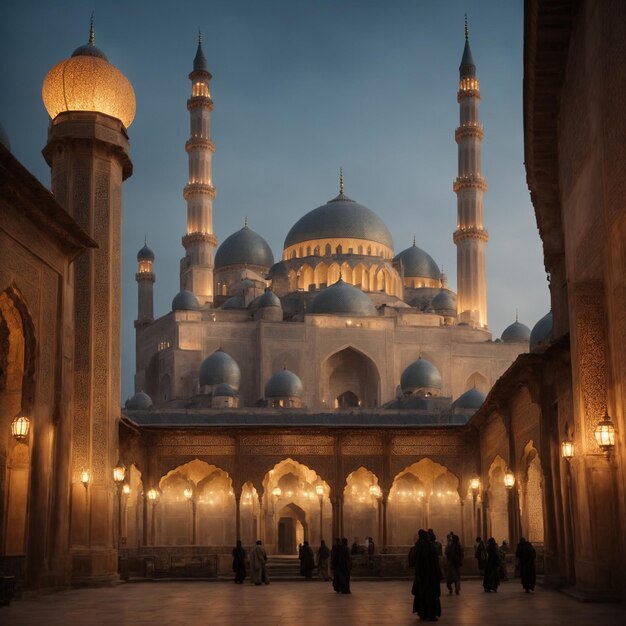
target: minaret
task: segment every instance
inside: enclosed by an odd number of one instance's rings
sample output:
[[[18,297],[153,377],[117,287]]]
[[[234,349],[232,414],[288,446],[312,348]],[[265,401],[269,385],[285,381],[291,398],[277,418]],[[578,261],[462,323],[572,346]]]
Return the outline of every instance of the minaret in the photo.
[[[212,184],[212,160],[214,149],[210,133],[210,115],[213,108],[213,104],[210,94],[209,84],[212,77],[207,68],[207,62],[202,50],[202,38],[199,32],[197,51],[189,77],[192,83],[192,94],[186,103],[190,114],[190,137],[185,147],[189,157],[189,178],[183,194],[187,204],[187,234],[181,239],[187,255],[181,259],[180,274],[180,288],[193,292],[201,305],[213,302],[213,282],[214,252],[218,242],[213,233],[212,214],[212,206],[215,195],[215,189]]]
[[[155,281],[155,276],[153,272],[153,265],[155,258],[153,251],[148,246],[145,240],[144,245],[137,254],[138,268],[135,276],[138,286],[138,314],[135,326],[150,324],[153,320],[153,285]]]
[[[460,68],[460,81],[457,99],[460,106],[460,126],[456,129],[455,138],[458,145],[458,176],[454,182],[453,188],[457,196],[457,228],[452,239],[457,246],[457,300],[458,320],[480,328],[487,327],[486,273],[485,266],[485,245],[488,239],[488,232],[484,229],[483,216],[483,195],[487,188],[486,182],[481,174],[480,143],[484,134],[483,128],[479,121],[479,103],[480,97],[479,82],[476,76],[476,69],[470,49],[466,16],[465,25],[465,45]]]

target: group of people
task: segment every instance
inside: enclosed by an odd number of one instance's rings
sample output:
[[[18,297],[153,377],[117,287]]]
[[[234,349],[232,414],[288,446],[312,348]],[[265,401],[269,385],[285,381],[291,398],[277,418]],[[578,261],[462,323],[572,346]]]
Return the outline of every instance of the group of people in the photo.
[[[268,558],[266,551],[262,544],[262,540],[257,540],[251,551],[250,558],[250,572],[251,580],[255,585],[270,584],[269,578],[266,567]],[[246,576],[246,552],[242,545],[241,541],[237,540],[236,546],[232,551],[233,560],[232,567],[235,574],[234,582],[237,584],[243,584]]]

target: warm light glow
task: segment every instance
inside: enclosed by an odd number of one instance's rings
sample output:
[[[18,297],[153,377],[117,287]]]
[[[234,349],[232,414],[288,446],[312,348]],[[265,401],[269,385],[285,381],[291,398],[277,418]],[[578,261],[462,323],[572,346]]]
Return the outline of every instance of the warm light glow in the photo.
[[[154,502],[157,498],[158,497],[158,493],[155,488],[151,488],[147,493],[147,495],[148,499]]]
[[[369,487],[369,491],[370,495],[376,498],[379,498],[382,494],[380,487],[374,484]]]
[[[185,498],[189,500],[191,499],[193,495],[193,491],[192,489],[188,487],[189,488],[185,488],[183,493],[184,493]]]
[[[323,485],[319,484],[318,484],[315,489],[316,492],[318,496],[323,496],[324,494],[324,489]]]
[[[480,486],[480,479],[477,477],[473,477],[470,481],[470,488],[475,492],[479,490]]]
[[[605,417],[597,425],[594,431],[595,438],[598,445],[603,451],[608,452],[614,448],[615,444],[615,427],[610,417],[605,412]]]
[[[504,484],[507,489],[511,489],[514,487],[515,483],[515,477],[513,473],[509,470],[508,469],[504,476]]]
[[[153,264],[152,261],[146,260],[141,260],[139,261],[138,262],[138,273],[151,273]]]
[[[11,424],[11,431],[12,435],[16,440],[20,441],[24,440],[27,436],[29,431],[30,425],[30,419],[24,415],[18,413],[13,420]]]
[[[126,473],[126,468],[120,460],[117,464],[113,471],[113,478],[116,483],[120,484],[124,481]]]
[[[44,80],[42,88],[42,99],[50,117],[54,120],[58,114],[67,111],[90,111],[103,113],[118,119],[127,129],[134,119],[136,107],[135,95],[132,85],[120,71],[104,59],[93,56],[79,55],[60,62],[50,70]]]
[[[561,442],[561,455],[564,459],[569,460],[574,457],[574,443],[568,438]]]
[[[85,487],[89,484],[90,480],[90,474],[88,470],[87,469],[83,469],[80,474],[80,481]]]
[[[280,487],[273,488],[272,495],[277,498],[281,496],[282,495],[282,491]]]
[[[129,495],[131,492],[131,488],[129,484],[127,482],[125,485],[124,483],[122,490],[124,494],[125,495]]]

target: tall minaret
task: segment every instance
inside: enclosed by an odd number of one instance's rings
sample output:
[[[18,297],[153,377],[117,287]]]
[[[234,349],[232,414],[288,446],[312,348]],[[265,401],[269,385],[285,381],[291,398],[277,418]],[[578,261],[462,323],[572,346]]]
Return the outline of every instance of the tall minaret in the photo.
[[[217,245],[217,240],[213,234],[212,215],[212,205],[215,194],[215,189],[212,184],[212,160],[214,149],[210,133],[210,116],[213,106],[210,94],[209,84],[212,77],[207,68],[207,62],[202,50],[202,40],[199,32],[197,51],[189,77],[192,83],[192,94],[186,103],[190,114],[190,137],[185,147],[189,157],[189,178],[183,194],[187,204],[187,234],[181,239],[187,255],[181,259],[180,272],[180,288],[193,292],[201,305],[213,302],[213,283],[214,251]]]
[[[138,284],[138,315],[135,324],[136,327],[153,322],[153,285],[155,281],[155,276],[153,270],[153,265],[155,258],[154,254],[145,241],[143,246],[137,255],[138,266],[135,278]]]
[[[457,100],[460,105],[460,126],[456,129],[455,138],[458,145],[458,176],[454,182],[453,188],[457,196],[457,228],[452,239],[457,246],[457,296],[458,322],[465,322],[477,327],[487,327],[486,273],[485,268],[485,245],[488,239],[488,232],[484,229],[483,216],[483,195],[487,188],[486,182],[481,173],[480,144],[484,134],[483,128],[479,121],[479,107],[480,93],[476,70],[469,45],[467,21],[466,16],[465,25],[465,45],[460,68],[460,81]]]

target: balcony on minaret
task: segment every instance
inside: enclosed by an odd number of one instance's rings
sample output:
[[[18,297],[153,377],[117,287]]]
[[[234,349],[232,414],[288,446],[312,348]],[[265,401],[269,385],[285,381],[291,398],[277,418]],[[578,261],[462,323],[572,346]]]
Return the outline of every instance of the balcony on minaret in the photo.
[[[465,77],[460,80],[459,86],[459,90],[457,96],[457,101],[459,102],[463,99],[472,97],[480,99],[480,92],[479,83],[478,79],[471,77]]]

